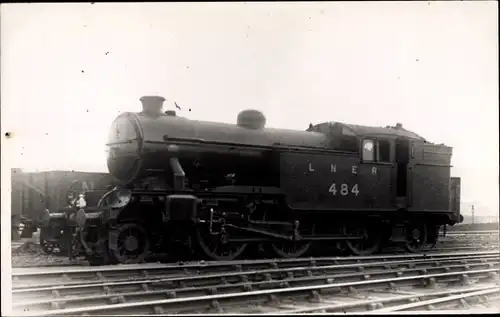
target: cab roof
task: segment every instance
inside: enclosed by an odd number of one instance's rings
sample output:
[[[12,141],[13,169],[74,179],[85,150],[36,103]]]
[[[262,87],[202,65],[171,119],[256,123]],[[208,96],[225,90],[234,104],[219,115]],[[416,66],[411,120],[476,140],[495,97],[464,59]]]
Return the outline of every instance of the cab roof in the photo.
[[[342,129],[342,133],[348,135],[354,135],[358,137],[373,136],[396,137],[401,137],[409,139],[427,142],[423,137],[411,131],[407,130],[403,128],[402,124],[399,123],[394,126],[378,127],[348,124],[340,122],[328,122],[319,125],[327,124],[331,126],[340,126]]]

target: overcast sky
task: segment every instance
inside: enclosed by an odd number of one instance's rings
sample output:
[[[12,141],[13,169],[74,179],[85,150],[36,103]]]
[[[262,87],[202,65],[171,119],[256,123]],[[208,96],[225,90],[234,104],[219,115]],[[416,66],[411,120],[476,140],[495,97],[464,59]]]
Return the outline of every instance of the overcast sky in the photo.
[[[311,123],[330,121],[379,126],[394,125],[398,122],[435,143],[444,143],[454,148],[453,174],[462,177],[462,195],[464,203],[475,202],[483,207],[475,209],[477,213],[489,212],[496,213],[498,209],[498,110],[498,49],[497,2],[437,2],[255,3],[225,3],[199,4],[192,3],[80,4],[3,4],[1,15],[1,79],[2,132],[11,131],[13,137],[2,142],[2,156],[9,155],[14,166],[30,169],[67,169],[107,172],[104,145],[111,122],[122,111],[140,111],[139,97],[149,94],[164,95],[171,103],[174,99],[184,110],[181,115],[194,119],[234,123],[238,112],[245,108],[255,108],[265,112],[268,126],[304,130]]]

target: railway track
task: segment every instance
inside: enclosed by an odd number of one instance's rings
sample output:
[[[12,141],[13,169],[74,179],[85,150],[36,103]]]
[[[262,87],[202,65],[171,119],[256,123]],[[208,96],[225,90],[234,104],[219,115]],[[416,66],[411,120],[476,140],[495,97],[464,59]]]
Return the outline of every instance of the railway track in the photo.
[[[306,307],[277,312],[280,314],[332,313],[361,312],[365,314],[388,314],[395,313],[399,315],[402,312],[413,312],[413,315],[423,308],[422,314],[431,311],[435,311],[443,313],[443,309],[460,307],[462,311],[467,311],[472,305],[479,309],[489,308],[491,312],[499,312],[500,308],[490,307],[483,307],[488,305],[487,302],[499,298],[500,288],[496,286],[484,285],[483,286],[467,287],[457,289],[438,291],[432,289],[418,292],[412,291],[404,291],[398,290],[384,293],[379,291],[378,296],[373,296],[375,292],[366,292],[365,294],[370,295],[368,299],[355,299],[341,303],[323,303],[310,305]],[[478,307],[479,305],[487,303],[482,307]],[[393,296],[387,296],[388,293]]]
[[[458,237],[445,241],[438,242],[434,248],[427,248],[422,251],[423,254],[432,253],[431,254],[453,252],[469,252],[490,251],[498,249],[498,241],[491,241],[491,239],[481,239],[478,241]],[[75,266],[88,265],[84,258],[78,258],[71,260],[63,256],[55,256],[51,255],[17,252],[15,262],[14,260],[12,266],[17,268],[28,267],[54,267],[74,265]],[[400,248],[387,247],[379,254],[384,255],[405,254],[404,250]],[[159,255],[148,259],[148,262],[175,262],[177,260],[169,259],[168,255]],[[318,252],[313,251],[311,255],[316,257],[332,255],[339,255],[338,251],[332,250],[332,252],[321,250]]]
[[[461,235],[498,235],[500,231],[496,230],[478,230],[476,231],[449,231],[445,234],[448,236]],[[442,233],[442,231],[439,232]]]
[[[479,308],[470,308],[466,310],[454,308],[438,310],[433,311],[425,310],[416,310],[412,311],[410,310],[406,311],[390,312],[384,313],[384,315],[397,315],[395,316],[404,315],[414,315],[418,314],[439,315],[444,315],[455,314],[459,315],[482,314],[498,314],[500,310],[498,307],[481,307]],[[372,313],[368,312],[364,315],[369,315]],[[317,314],[320,315],[327,315],[325,314]]]
[[[12,267],[17,268],[26,268],[35,267],[39,268],[77,266],[89,266],[89,263],[83,258],[78,258],[70,261],[67,257],[43,255],[43,259],[32,260],[33,254],[20,254],[16,254],[17,259],[16,263],[12,263]],[[423,249],[422,254],[432,254],[454,252],[474,252],[498,250],[498,243],[484,243],[486,242],[472,244],[468,243],[455,243],[451,244],[447,243],[446,247],[438,246],[431,248]],[[178,262],[168,258],[168,254],[163,256],[156,256],[146,262],[150,263],[158,262],[170,263]],[[378,255],[385,255],[408,254],[407,252],[399,248],[388,248]],[[324,254],[313,253],[312,255],[317,257],[321,256],[338,255],[338,252]]]
[[[499,237],[499,236],[498,232],[486,233],[468,233],[454,232],[456,233],[449,234],[444,238],[442,238],[443,241],[454,240],[460,240],[467,239],[471,241],[484,240],[494,240],[498,241]]]
[[[114,314],[238,312],[243,313],[282,312],[286,313],[315,308],[310,312],[323,311],[381,309],[381,305],[397,306],[417,298],[428,300],[441,299],[437,303],[453,301],[450,296],[458,298],[495,296],[500,292],[497,284],[492,285],[492,281],[496,281],[500,267],[498,252],[483,252],[427,255],[364,257],[342,257],[330,258],[193,263],[184,266],[174,265],[129,265],[109,267],[47,269],[43,271],[33,269],[13,270],[13,308],[15,314],[48,315]],[[469,284],[476,280],[488,280],[490,284],[452,290],[411,293],[400,294],[397,287],[434,286],[438,283],[455,284]],[[373,299],[358,299],[360,292],[373,291],[392,296]],[[401,309],[413,308],[402,305]],[[258,305],[248,305],[249,301]]]

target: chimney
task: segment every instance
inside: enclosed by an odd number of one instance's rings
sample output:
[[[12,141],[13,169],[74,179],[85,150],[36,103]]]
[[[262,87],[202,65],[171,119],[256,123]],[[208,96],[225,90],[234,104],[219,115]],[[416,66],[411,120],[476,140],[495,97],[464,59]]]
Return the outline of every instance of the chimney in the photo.
[[[142,112],[146,114],[147,115],[154,117],[160,116],[162,113],[163,103],[165,100],[165,98],[160,96],[144,96],[140,98],[140,100],[142,104]]]
[[[395,128],[398,129],[400,129],[404,126],[400,123],[397,123]]]

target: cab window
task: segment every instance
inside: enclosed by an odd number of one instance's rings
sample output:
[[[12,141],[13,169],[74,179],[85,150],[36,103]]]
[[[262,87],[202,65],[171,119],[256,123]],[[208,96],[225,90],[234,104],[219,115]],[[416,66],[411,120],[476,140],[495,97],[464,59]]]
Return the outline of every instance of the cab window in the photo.
[[[378,143],[377,160],[379,162],[390,162],[390,142],[386,140],[380,140],[376,143]]]
[[[374,144],[373,140],[363,140],[363,144],[362,157],[363,161],[373,161],[374,159]]]

